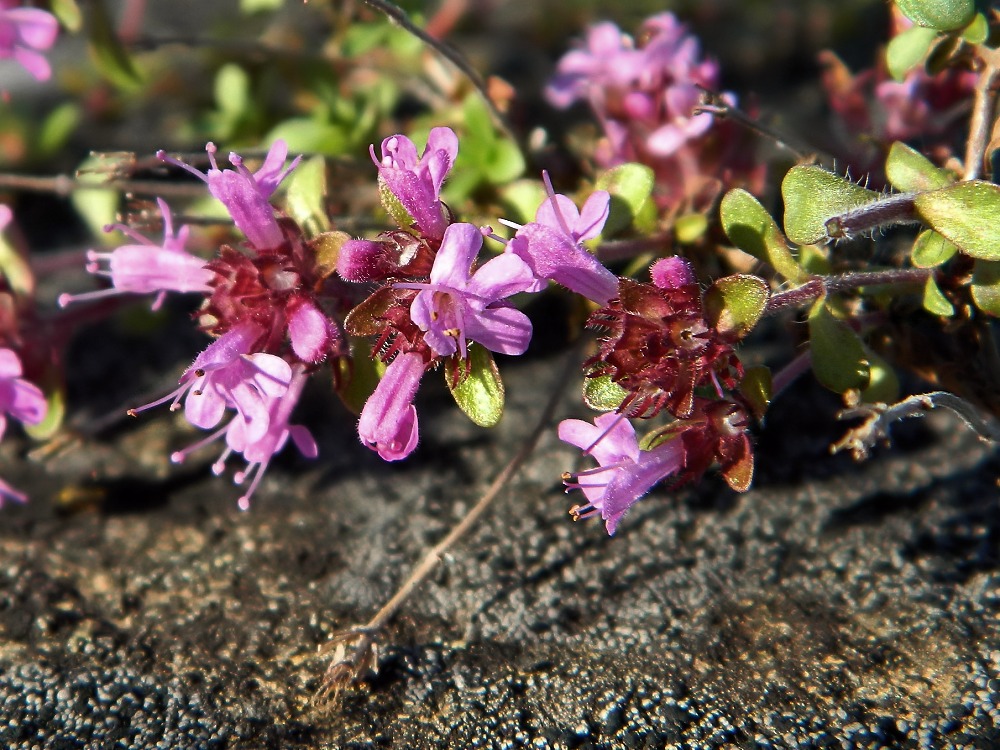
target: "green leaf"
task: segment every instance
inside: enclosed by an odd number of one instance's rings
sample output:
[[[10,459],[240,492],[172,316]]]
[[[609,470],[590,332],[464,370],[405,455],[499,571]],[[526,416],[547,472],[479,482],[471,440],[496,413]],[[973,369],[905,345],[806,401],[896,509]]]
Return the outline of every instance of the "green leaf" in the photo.
[[[939,266],[951,258],[959,250],[956,246],[934,230],[925,230],[918,235],[911,251],[911,261],[916,268],[931,268]]]
[[[360,414],[366,402],[375,389],[380,379],[379,362],[371,357],[369,344],[366,339],[350,336],[349,340],[350,358],[342,358],[336,361],[337,372],[334,380],[337,394],[345,405],[355,414]]]
[[[76,103],[64,103],[53,110],[45,119],[38,133],[36,145],[39,156],[51,156],[61,149],[75,132],[82,118],[81,108]]]
[[[526,166],[523,155],[518,145],[505,138],[501,138],[496,141],[491,149],[487,160],[484,165],[483,174],[489,184],[502,185],[510,182],[523,174]]]
[[[917,194],[914,205],[920,218],[959,248],[965,254],[985,260],[1000,260],[1000,186],[982,181],[965,181],[941,189]]]
[[[989,23],[986,17],[983,13],[977,13],[974,19],[963,31],[962,37],[964,41],[970,44],[982,44],[987,41],[989,34]]]
[[[719,279],[705,292],[704,299],[706,320],[720,333],[740,339],[746,336],[759,320],[765,308],[770,292],[768,285],[764,280],[756,276],[744,274],[738,274]]]
[[[331,229],[325,206],[325,198],[327,190],[326,171],[326,162],[324,157],[317,155],[299,165],[288,178],[285,202],[287,212],[304,230],[307,237],[314,237]]]
[[[88,32],[89,48],[98,69],[105,78],[115,85],[127,91],[136,89],[141,85],[142,79],[135,67],[131,58],[118,37],[114,28],[113,21],[108,13],[103,0],[92,0],[86,5],[89,9],[88,19]]]
[[[277,10],[282,7],[284,0],[240,0],[240,9],[242,13],[247,14]]]
[[[240,116],[247,108],[250,101],[250,79],[246,71],[236,64],[229,63],[222,66],[217,72],[214,87],[214,97],[219,110],[230,117]]]
[[[720,216],[723,228],[730,241],[738,248],[773,267],[777,273],[789,280],[799,282],[806,280],[809,275],[796,261],[778,225],[754,196],[742,189],[734,189],[725,194],[720,206]]]
[[[950,171],[936,167],[933,163],[917,151],[901,142],[893,142],[886,163],[886,175],[893,187],[902,192],[922,192],[946,187],[954,183],[956,178]]]
[[[973,21],[975,14],[975,0],[896,0],[897,5],[904,15],[918,25],[942,31],[948,31],[964,28]]]
[[[602,232],[602,237],[612,237],[630,227],[639,216],[644,206],[650,199],[654,183],[654,172],[650,167],[635,163],[626,163],[606,171],[599,176],[595,184],[595,189],[607,191],[611,196],[609,217]]]
[[[759,422],[763,419],[773,395],[772,378],[770,369],[765,366],[759,365],[747,368],[739,387],[739,392],[747,401],[755,417]]]
[[[352,142],[342,126],[312,117],[301,117],[284,120],[269,131],[264,141],[272,144],[277,139],[285,140],[290,152],[323,154],[329,156],[343,155],[349,151]]]
[[[944,317],[949,317],[953,316],[955,311],[953,306],[940,289],[933,277],[929,276],[925,284],[923,295],[923,308],[932,314]]]
[[[598,411],[612,411],[618,409],[628,394],[626,390],[613,381],[608,374],[596,377],[585,377],[583,385],[583,399],[587,406]]]
[[[708,217],[701,213],[691,213],[677,218],[673,224],[673,230],[675,239],[682,244],[692,244],[703,238],[708,228]]]
[[[980,310],[996,317],[1000,317],[1000,262],[977,260],[974,267],[971,288],[971,295],[976,306]]]
[[[8,290],[13,292],[16,296],[29,299],[34,296],[35,288],[35,278],[27,257],[19,253],[4,233],[0,238],[0,279],[6,279]],[[0,305],[0,315],[5,312],[2,305]],[[5,296],[0,291],[0,300]]]
[[[812,367],[817,378],[823,386],[838,393],[856,389],[861,390],[869,386],[870,368],[868,356],[860,339],[850,326],[833,316],[825,299],[815,302],[808,318]]]
[[[380,201],[383,207],[396,224],[402,229],[407,231],[411,231],[414,224],[414,220],[381,176],[380,174],[377,182]]]
[[[51,0],[50,9],[62,26],[71,32],[76,33],[80,31],[83,22],[82,15],[76,0]]]
[[[505,390],[491,353],[482,346],[473,345],[468,348],[468,361],[457,360],[457,372],[455,378],[446,377],[450,391],[460,409],[476,424],[483,427],[494,427],[499,421],[503,412]]]
[[[507,216],[511,216],[513,221],[523,224],[533,221],[538,208],[547,197],[545,189],[541,182],[535,179],[523,179],[511,183],[503,187],[500,191],[500,196],[505,206],[508,210]]]
[[[783,180],[781,190],[785,205],[784,228],[787,236],[794,244],[805,245],[829,239],[827,223],[830,219],[877,200],[881,197],[879,193],[865,189],[847,179],[816,166],[801,165],[791,168]]]
[[[894,368],[884,359],[866,348],[867,356],[870,368],[870,381],[868,387],[863,390],[861,396],[862,401],[868,403],[892,403],[898,400],[900,387],[899,380]]]
[[[937,30],[920,26],[914,26],[893,37],[886,48],[886,63],[891,76],[897,81],[903,81],[909,71],[922,61],[937,35]]]

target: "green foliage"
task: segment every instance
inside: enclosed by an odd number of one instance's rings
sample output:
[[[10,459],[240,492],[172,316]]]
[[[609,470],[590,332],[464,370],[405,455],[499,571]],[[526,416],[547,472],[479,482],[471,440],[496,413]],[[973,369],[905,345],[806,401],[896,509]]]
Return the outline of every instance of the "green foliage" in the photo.
[[[911,261],[916,268],[933,268],[943,264],[953,256],[959,250],[956,246],[934,230],[925,230],[918,235],[911,251]]]
[[[83,17],[78,4],[76,0],[52,0],[50,7],[51,11],[56,17],[61,25],[69,31],[74,33],[79,32],[83,24]]]
[[[739,387],[739,392],[747,401],[755,417],[758,421],[762,420],[770,404],[773,394],[773,388],[771,370],[763,366],[753,366],[747,368]]]
[[[823,386],[838,393],[844,393],[850,390],[863,390],[869,386],[871,373],[869,357],[860,339],[849,325],[835,317],[825,299],[821,299],[814,304],[808,318],[812,367],[817,378]]]
[[[96,237],[108,245],[120,244],[120,237],[104,232],[103,228],[116,220],[120,197],[116,189],[100,189],[99,186],[107,181],[107,174],[116,168],[113,158],[96,155],[87,158],[77,170],[77,178],[79,182],[93,184],[94,188],[86,187],[75,190],[71,195],[70,199],[74,207]]]
[[[908,72],[924,59],[938,34],[937,30],[920,26],[913,26],[891,39],[886,50],[886,63],[891,76],[898,81],[902,81]]]
[[[912,148],[901,142],[893,142],[886,161],[886,175],[893,187],[902,192],[922,192],[946,187],[955,182],[956,178],[950,171],[936,167],[931,161]]]
[[[537,209],[547,197],[545,187],[539,180],[531,179],[521,179],[504,186],[500,191],[500,196],[508,212],[506,215],[513,221],[524,225],[534,220]]]
[[[729,337],[740,339],[746,336],[759,320],[763,313],[769,297],[769,287],[763,279],[752,275],[738,274],[719,279],[705,292],[704,299],[706,320],[719,332]]]
[[[483,427],[493,427],[498,423],[503,413],[505,394],[504,386],[494,360],[490,351],[481,346],[471,345],[468,350],[468,359],[463,361],[458,357],[454,357],[449,365],[446,379],[452,395],[460,409],[477,425]]]
[[[944,317],[949,317],[953,316],[955,311],[953,306],[941,291],[934,278],[930,276],[925,283],[922,302],[924,309],[932,314]]]
[[[964,28],[974,20],[975,12],[975,0],[896,0],[896,4],[903,13],[917,25],[941,31],[950,31]]]
[[[773,267],[778,274],[792,281],[801,282],[809,275],[796,261],[776,222],[753,195],[742,189],[734,189],[725,194],[720,207],[720,217],[724,231],[736,247]]]
[[[87,27],[89,50],[97,68],[104,77],[116,86],[126,91],[138,90],[142,83],[142,79],[132,59],[120,41],[114,28],[112,19],[105,6],[104,0],[91,0],[86,6],[88,10]]]
[[[313,237],[330,230],[331,226],[326,210],[325,199],[327,193],[326,162],[322,156],[316,156],[299,164],[286,181],[285,203],[287,212],[304,230],[307,237]]]
[[[971,295],[976,306],[980,310],[996,317],[1000,317],[1000,261],[993,261],[977,260],[975,264],[971,286]]]
[[[785,206],[784,227],[787,237],[795,244],[804,245],[816,243],[831,238],[827,225],[829,220],[857,208],[876,201],[881,197],[879,193],[864,188],[842,177],[817,166],[802,165],[793,167],[786,175],[782,183],[781,190]]]
[[[600,174],[594,188],[607,191],[611,195],[609,216],[602,233],[603,238],[613,237],[640,223],[644,217],[647,205],[653,205],[651,197],[655,179],[653,170],[647,166],[636,163],[626,163],[612,168]]]
[[[868,403],[890,403],[898,400],[900,389],[900,383],[894,368],[884,359],[866,347],[865,349],[867,362],[869,367],[869,385],[861,391],[861,401]]]
[[[997,219],[1000,214],[1000,186],[981,181],[965,181],[940,189],[918,194],[915,199],[915,207],[921,219],[931,227],[953,243],[966,255],[985,260],[1000,260],[1000,223]]]
[[[585,377],[583,385],[583,399],[587,406],[598,411],[612,411],[620,407],[628,392],[612,380],[608,374],[596,377]]]
[[[337,360],[338,371],[335,378],[336,391],[344,405],[355,414],[360,414],[366,401],[374,391],[380,379],[379,361],[370,356],[370,345],[365,339],[349,335],[348,340],[351,357]]]

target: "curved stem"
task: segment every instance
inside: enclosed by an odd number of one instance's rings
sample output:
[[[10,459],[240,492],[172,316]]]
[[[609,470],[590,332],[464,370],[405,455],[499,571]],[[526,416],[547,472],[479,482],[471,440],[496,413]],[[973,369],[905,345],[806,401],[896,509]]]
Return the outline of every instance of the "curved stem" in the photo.
[[[877,271],[847,273],[839,276],[816,277],[794,289],[771,296],[765,307],[764,314],[771,315],[789,307],[795,307],[810,303],[827,294],[867,287],[897,285],[922,285],[934,273],[933,269],[910,268],[912,269],[893,269]]]

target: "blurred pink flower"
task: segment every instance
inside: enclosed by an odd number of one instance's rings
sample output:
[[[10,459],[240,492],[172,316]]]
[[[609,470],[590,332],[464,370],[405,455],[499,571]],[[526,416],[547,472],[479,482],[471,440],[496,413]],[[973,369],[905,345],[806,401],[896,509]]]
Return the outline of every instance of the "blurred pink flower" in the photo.
[[[51,48],[57,37],[59,26],[57,19],[50,13],[41,9],[17,7],[17,0],[0,0],[0,59],[13,59],[22,65],[36,80],[45,81],[51,77],[51,67],[48,61],[40,52]]]

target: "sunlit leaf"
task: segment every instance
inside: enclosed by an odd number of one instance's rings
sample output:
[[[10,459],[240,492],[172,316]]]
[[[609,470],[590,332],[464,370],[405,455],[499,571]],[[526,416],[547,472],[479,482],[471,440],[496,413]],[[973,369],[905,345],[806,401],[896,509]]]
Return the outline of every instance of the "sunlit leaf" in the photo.
[[[944,31],[954,30],[963,28],[973,21],[975,14],[975,0],[896,0],[897,5],[904,15],[918,25]]]
[[[951,258],[959,250],[956,246],[934,230],[924,230],[917,238],[911,251],[911,260],[914,266],[921,268],[931,268],[939,266]]]
[[[886,163],[886,175],[893,187],[902,192],[919,192],[943,188],[955,182],[956,178],[950,171],[939,168],[917,151],[901,142],[893,142]]]
[[[966,181],[933,191],[917,194],[914,205],[921,219],[954,244],[965,254],[985,260],[1000,260],[1000,186],[981,181]]]
[[[949,317],[953,316],[955,311],[953,306],[942,292],[932,276],[927,279],[924,287],[923,296],[923,308],[932,314],[944,317]]]
[[[980,310],[996,317],[1000,317],[1000,262],[978,260],[975,264],[971,287],[971,295],[976,306]]]
[[[762,420],[772,399],[773,392],[771,371],[767,367],[758,365],[747,368],[739,387],[740,394],[746,399],[752,410],[755,417],[758,421]]]
[[[909,71],[922,61],[937,35],[937,30],[920,26],[914,26],[891,38],[886,50],[886,63],[890,73],[896,81],[903,81]]]
[[[778,225],[754,196],[742,189],[733,189],[725,195],[720,206],[720,216],[723,228],[730,240],[738,248],[773,267],[782,276],[793,281],[803,281],[809,276],[795,259]]]
[[[808,318],[812,367],[819,382],[830,390],[841,393],[854,389],[861,390],[869,386],[870,372],[869,359],[862,342],[850,326],[833,315],[825,299],[821,299],[813,306]]]
[[[287,213],[304,229],[307,237],[314,237],[320,233],[329,231],[331,227],[326,211],[325,198],[327,190],[326,171],[326,160],[321,156],[316,156],[299,164],[286,181],[285,205]]]
[[[704,296],[705,313],[707,321],[719,332],[739,339],[744,337],[757,323],[764,311],[770,292],[767,283],[759,277],[745,274],[738,274],[719,279],[707,290]]]
[[[476,424],[483,427],[492,427],[498,423],[503,413],[505,393],[504,386],[491,353],[482,346],[472,345],[468,351],[468,363],[458,360],[455,376],[446,377],[450,391],[460,409]]]
[[[595,185],[595,189],[607,191],[611,196],[609,217],[604,227],[602,237],[612,237],[633,225],[645,205],[650,199],[654,183],[654,172],[650,167],[635,163],[627,163],[615,167],[600,174]]]
[[[585,377],[583,385],[583,399],[587,406],[598,411],[612,411],[618,409],[628,394],[626,390],[612,381],[610,376],[604,375],[597,377]]]
[[[789,240],[798,245],[812,244],[830,238],[827,223],[830,219],[878,200],[882,196],[878,193],[864,188],[838,175],[816,166],[802,165],[793,167],[786,175],[781,186],[782,196],[785,204],[784,229]]]

